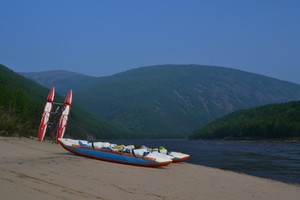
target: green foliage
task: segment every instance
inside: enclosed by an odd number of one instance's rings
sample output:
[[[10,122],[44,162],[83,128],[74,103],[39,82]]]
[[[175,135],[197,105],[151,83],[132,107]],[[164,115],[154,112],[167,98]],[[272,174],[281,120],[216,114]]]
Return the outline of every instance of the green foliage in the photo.
[[[0,64],[0,89],[1,93],[0,104],[0,131],[5,131],[9,135],[33,135],[34,131],[39,120],[39,116],[37,114],[38,110],[38,106],[42,106],[42,103],[38,101],[40,96],[38,94],[36,99],[33,98],[31,92],[33,93],[41,91],[39,87],[36,87],[32,81],[25,80],[22,76],[16,74],[12,71]]]
[[[95,115],[122,130],[122,137],[153,138],[186,138],[195,129],[216,119],[234,111],[254,107],[271,103],[277,103],[300,99],[300,86],[296,84],[286,82],[246,72],[222,67],[197,65],[161,65],[138,68],[110,76],[97,78],[93,77],[89,77],[68,72],[50,72],[38,74],[38,73],[31,74],[31,78],[50,87],[54,84],[59,92],[64,95],[71,85],[77,95],[73,101]]]
[[[131,70],[108,77],[101,78],[88,89],[83,90],[80,94],[78,100],[79,104],[104,119],[121,129],[126,130],[136,137],[143,138],[184,138],[200,125],[205,124],[217,118],[236,110],[274,102],[280,102],[300,98],[300,86],[293,84],[245,72],[219,67],[192,65],[164,65],[158,66],[145,67]]]
[[[278,104],[273,104],[255,108],[244,110],[238,111],[223,117],[207,125],[203,128],[194,132],[191,136],[191,138],[196,139],[200,138],[203,139],[277,139],[300,138],[300,101],[294,101],[286,103]]]
[[[52,86],[56,86],[56,91],[58,94],[65,95],[69,90],[71,87],[76,93],[78,92],[85,89],[91,85],[96,81],[98,80],[98,78],[85,75],[73,72],[62,70],[54,70],[50,71],[40,72],[36,72],[20,73],[25,77],[35,81],[41,85],[42,85],[48,88],[52,88]]]
[[[37,84],[36,83],[21,76],[4,66],[0,64],[0,90],[1,94],[0,103],[0,132],[5,135],[33,136],[37,136],[38,127],[49,90]],[[94,138],[119,138],[120,132],[116,129],[101,120],[95,116],[86,112],[75,104],[76,105],[72,106],[68,127],[65,134],[77,138],[86,138],[89,134]],[[65,99],[58,95],[55,96],[55,101],[59,102],[63,102]],[[76,92],[75,94],[74,93],[76,99]]]

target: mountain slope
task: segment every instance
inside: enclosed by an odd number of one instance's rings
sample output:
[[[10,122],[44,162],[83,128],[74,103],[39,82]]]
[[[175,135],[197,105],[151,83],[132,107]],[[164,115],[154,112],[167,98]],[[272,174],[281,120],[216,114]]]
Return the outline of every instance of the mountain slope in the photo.
[[[227,138],[232,139],[275,139],[300,138],[300,101],[294,101],[296,102],[291,102],[279,104],[273,104],[254,108],[245,110],[238,111],[231,114],[225,116],[209,124],[203,128],[194,132],[191,138],[198,139],[198,138],[205,139],[223,139]]]
[[[65,94],[68,92],[69,88],[72,88],[75,93],[81,90],[84,90],[100,78],[98,78],[94,77],[85,75],[78,73],[62,70],[51,70],[53,71],[37,72],[20,72],[21,75],[34,81],[48,88],[51,88],[52,86],[56,86],[56,91],[60,94]]]
[[[265,104],[283,102],[300,99],[300,85],[278,80],[255,74],[227,68],[220,67],[193,65],[163,65],[159,66],[144,67],[128,71],[111,76],[99,79],[94,84],[94,86],[80,92],[78,96],[78,103],[95,114],[120,128],[133,133],[138,137],[162,137],[166,138],[175,137],[186,137],[193,130],[200,127],[209,122],[224,115],[240,109],[253,107]]]
[[[32,135],[36,127],[39,122],[41,114],[41,110],[43,107],[42,101],[39,101],[43,95],[46,96],[45,89],[39,87],[31,81],[25,79],[2,65],[0,65],[0,89],[1,93],[0,104],[0,130],[3,134],[12,135],[16,134],[19,135]],[[34,94],[32,95],[30,94],[31,90]]]
[[[36,136],[38,127],[44,106],[49,90],[39,85],[32,81],[27,79],[4,66],[0,64],[0,89],[1,93],[0,104],[0,132],[10,135],[14,134],[27,136],[29,135]],[[72,107],[70,118],[66,132],[66,135],[70,135],[76,137],[84,138],[88,135],[92,135],[97,138],[116,138],[119,132],[93,115],[86,112],[75,104]],[[55,101],[59,102],[63,102],[64,99],[60,96],[56,94]],[[76,99],[77,93],[74,94],[74,99]]]

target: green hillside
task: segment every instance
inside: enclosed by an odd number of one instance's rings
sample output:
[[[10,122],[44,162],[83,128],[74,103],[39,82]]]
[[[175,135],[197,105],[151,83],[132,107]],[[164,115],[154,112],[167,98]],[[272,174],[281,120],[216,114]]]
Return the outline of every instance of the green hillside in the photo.
[[[185,138],[194,130],[200,126],[220,117],[237,110],[272,103],[283,102],[300,99],[300,86],[295,84],[255,74],[227,68],[221,67],[194,65],[163,65],[157,66],[143,67],[100,79],[87,89],[81,91],[78,96],[78,103],[85,108],[121,129],[126,130],[136,137],[145,138]]]
[[[62,95],[66,94],[69,90],[69,88],[72,88],[75,93],[77,93],[89,87],[90,86],[100,78],[98,78],[89,76],[73,72],[62,70],[51,70],[53,71],[35,72],[21,72],[20,74],[25,77],[35,81],[36,82],[48,88],[52,88],[52,86],[56,86],[56,92]]]
[[[291,102],[279,104],[273,104],[255,108],[244,110],[238,111],[223,117],[209,124],[203,128],[194,132],[191,138],[196,139],[265,139],[279,139],[300,138],[300,101]]]
[[[125,130],[124,134],[129,137],[148,138],[186,138],[190,135],[192,131],[220,117],[238,110],[249,108],[272,103],[280,103],[300,99],[300,87],[299,85],[255,74],[223,67],[196,65],[161,65],[138,68],[110,76],[97,78],[64,71],[54,71],[34,73],[25,73],[26,76],[48,87],[56,86],[56,90],[64,95],[71,86],[77,95],[73,101],[95,115],[116,126],[118,129]]]
[[[41,114],[43,107],[43,101],[41,101],[42,97],[47,95],[46,89],[44,89],[31,81],[29,81],[18,75],[4,66],[0,64],[0,89],[1,93],[0,104],[0,130],[2,134],[17,135],[32,135],[36,134],[37,126],[39,122]]]
[[[27,79],[4,66],[0,64],[0,89],[1,93],[0,104],[0,131],[1,135],[37,136],[38,127],[44,106],[49,90],[39,85],[32,81]],[[71,111],[70,118],[66,132],[66,135],[82,138],[86,138],[89,135],[98,138],[117,138],[121,137],[119,132],[111,126],[97,118],[93,115],[88,113],[75,104]],[[56,94],[55,101],[62,102],[64,99],[60,96]],[[75,92],[74,97],[74,101],[76,102],[77,95]]]

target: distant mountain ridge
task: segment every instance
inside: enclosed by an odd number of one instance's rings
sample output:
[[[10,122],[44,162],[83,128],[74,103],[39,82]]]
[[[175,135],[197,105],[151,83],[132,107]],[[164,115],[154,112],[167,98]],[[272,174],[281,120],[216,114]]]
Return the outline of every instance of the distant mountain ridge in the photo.
[[[64,70],[50,70],[52,71],[36,72],[20,72],[21,75],[34,81],[48,88],[50,88],[55,85],[57,89],[58,93],[63,94],[67,93],[69,87],[74,89],[72,90],[79,91],[84,89],[95,82],[98,78],[74,72],[72,72]]]
[[[192,65],[160,65],[156,66],[143,67],[119,73],[111,76],[96,78],[83,87],[78,85],[73,85],[73,87],[78,88],[78,94],[77,100],[80,105],[119,128],[130,132],[137,137],[160,138],[171,138],[187,137],[193,130],[203,126],[207,123],[227,114],[240,109],[249,108],[266,104],[285,102],[300,99],[300,85],[234,69],[214,66]],[[60,87],[65,85],[76,84],[69,79],[65,79]]]

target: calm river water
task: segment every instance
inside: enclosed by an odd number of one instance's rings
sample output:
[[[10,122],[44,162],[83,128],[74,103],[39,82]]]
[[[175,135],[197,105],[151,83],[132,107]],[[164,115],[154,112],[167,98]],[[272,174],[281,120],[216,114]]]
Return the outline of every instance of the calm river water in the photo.
[[[110,141],[119,144],[128,144],[145,145],[149,147],[156,147],[163,146],[169,150],[183,152],[191,155],[191,158],[187,162],[200,165],[223,169],[239,172],[256,176],[278,180],[284,182],[300,184],[300,143],[270,142],[251,142],[229,141],[199,141],[164,139],[157,140],[147,139],[142,140],[112,140]]]

